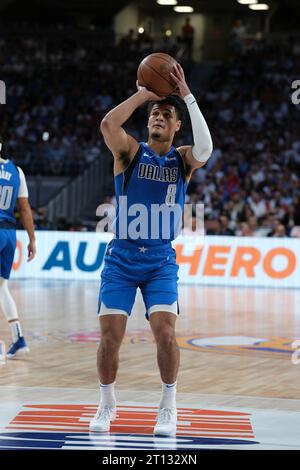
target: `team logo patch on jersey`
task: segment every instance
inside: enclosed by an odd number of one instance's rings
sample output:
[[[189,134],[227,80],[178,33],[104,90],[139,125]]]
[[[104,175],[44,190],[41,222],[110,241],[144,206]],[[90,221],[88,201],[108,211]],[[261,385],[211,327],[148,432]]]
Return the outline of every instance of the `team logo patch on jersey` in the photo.
[[[168,161],[172,161],[177,160],[175,156],[171,157],[165,157],[165,160]]]
[[[31,404],[22,406],[19,412],[6,427],[4,432],[0,433],[0,449],[78,449],[82,450],[137,449],[185,449],[194,450],[208,446],[250,446],[254,444],[259,444],[255,439],[251,422],[251,414],[247,413],[220,410],[185,408],[178,408],[178,417],[177,434],[175,438],[153,437],[153,429],[156,421],[157,407],[151,406],[118,406],[117,420],[112,423],[110,433],[106,434],[88,433],[89,422],[97,410],[97,405],[75,404]]]

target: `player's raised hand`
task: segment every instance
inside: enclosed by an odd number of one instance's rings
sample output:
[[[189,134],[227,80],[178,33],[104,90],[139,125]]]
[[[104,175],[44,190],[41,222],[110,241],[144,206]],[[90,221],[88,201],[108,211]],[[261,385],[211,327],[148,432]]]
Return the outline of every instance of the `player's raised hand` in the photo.
[[[27,247],[28,251],[28,256],[27,261],[29,262],[33,260],[36,254],[36,246],[35,241],[30,241]]]
[[[140,85],[139,84],[137,80],[136,82],[137,90],[142,94],[145,99],[145,101],[159,101],[164,99],[166,97],[162,97],[147,89],[147,88]]]
[[[189,94],[191,93],[191,92],[186,82],[185,77],[184,71],[180,64],[177,63],[173,68],[173,72],[170,73],[170,75],[174,81],[177,85],[177,87],[176,94],[177,94],[183,98]]]

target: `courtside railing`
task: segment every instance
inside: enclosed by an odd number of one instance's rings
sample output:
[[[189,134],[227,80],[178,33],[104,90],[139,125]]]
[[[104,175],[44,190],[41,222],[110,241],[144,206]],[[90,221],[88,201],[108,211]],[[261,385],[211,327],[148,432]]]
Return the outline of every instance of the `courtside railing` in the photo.
[[[110,159],[106,154],[102,154],[80,175],[64,186],[56,196],[49,201],[47,208],[48,220],[51,222],[55,222],[58,218],[63,218],[71,221],[76,219],[78,216],[88,204],[90,200],[99,195],[100,198],[105,195],[109,172],[111,171],[110,166]]]

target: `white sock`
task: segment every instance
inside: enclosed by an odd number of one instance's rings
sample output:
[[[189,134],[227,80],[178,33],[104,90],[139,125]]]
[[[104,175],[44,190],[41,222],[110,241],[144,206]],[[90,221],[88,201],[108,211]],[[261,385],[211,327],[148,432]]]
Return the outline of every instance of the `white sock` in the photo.
[[[17,308],[14,300],[10,293],[8,287],[8,283],[7,279],[0,277],[0,305],[3,312],[9,324],[11,331],[13,342],[16,342],[19,338],[23,336],[18,316]]]
[[[11,330],[13,341],[14,342],[16,342],[19,338],[23,336],[21,326],[19,320],[15,320],[10,322],[9,323]]]
[[[110,384],[101,384],[100,382],[101,405],[104,406],[108,406],[114,408],[116,407],[115,386],[115,382],[114,382]]]
[[[176,390],[177,382],[176,382],[172,384],[166,384],[162,382],[162,392],[160,404],[160,408],[176,408]]]
[[[3,312],[8,322],[15,320],[18,320],[18,315],[16,305],[14,300],[10,293],[7,280],[1,277],[0,278],[0,305]]]

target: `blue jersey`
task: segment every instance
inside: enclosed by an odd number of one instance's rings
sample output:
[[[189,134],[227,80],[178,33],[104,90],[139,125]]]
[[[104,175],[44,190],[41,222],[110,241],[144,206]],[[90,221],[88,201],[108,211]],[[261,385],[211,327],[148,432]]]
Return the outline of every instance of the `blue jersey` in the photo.
[[[15,165],[10,161],[0,162],[0,221],[6,221],[10,222],[15,223],[14,210],[19,191],[20,183],[20,179],[19,172]]]
[[[115,177],[115,187],[117,202],[117,212],[115,224],[115,235],[117,239],[125,239],[149,246],[168,244],[178,235],[182,226],[182,220],[187,184],[182,158],[179,152],[173,147],[164,156],[158,156],[146,143],[140,143],[139,149],[127,169]]]

